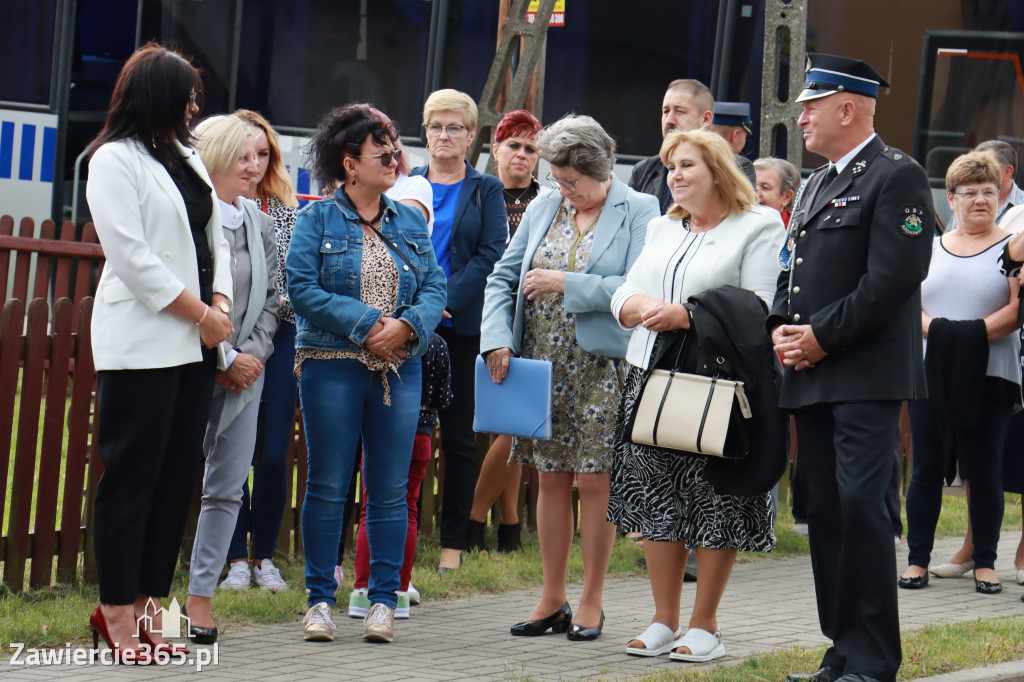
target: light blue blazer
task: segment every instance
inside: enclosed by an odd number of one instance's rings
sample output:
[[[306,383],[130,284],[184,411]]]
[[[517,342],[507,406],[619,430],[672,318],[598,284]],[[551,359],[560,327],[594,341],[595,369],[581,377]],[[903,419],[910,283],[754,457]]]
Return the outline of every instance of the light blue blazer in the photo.
[[[655,197],[634,191],[617,179],[613,179],[605,204],[598,221],[584,273],[566,272],[563,301],[566,311],[575,314],[577,342],[588,352],[614,358],[625,357],[630,333],[619,326],[610,312],[610,297],[625,280],[625,275],[642,250],[648,222],[659,215],[659,204]],[[481,329],[481,353],[509,346],[517,356],[521,353],[524,327],[524,297],[512,295],[530,269],[533,256],[545,235],[562,201],[559,192],[544,192],[530,203],[514,236],[486,282]]]

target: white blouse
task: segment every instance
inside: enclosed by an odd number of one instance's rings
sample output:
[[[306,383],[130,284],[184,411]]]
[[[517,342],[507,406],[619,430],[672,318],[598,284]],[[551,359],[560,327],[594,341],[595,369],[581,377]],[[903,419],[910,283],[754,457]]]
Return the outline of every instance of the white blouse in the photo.
[[[617,321],[625,301],[632,296],[641,294],[672,303],[684,303],[689,296],[709,289],[731,285],[754,291],[770,308],[775,294],[780,268],[778,258],[784,243],[786,233],[778,212],[762,206],[755,206],[742,213],[731,215],[716,227],[701,233],[688,232],[683,226],[682,221],[664,216],[653,219],[648,226],[645,244],[640,255],[611,299],[611,311]],[[632,331],[625,359],[635,366],[646,369],[657,334],[638,324]]]

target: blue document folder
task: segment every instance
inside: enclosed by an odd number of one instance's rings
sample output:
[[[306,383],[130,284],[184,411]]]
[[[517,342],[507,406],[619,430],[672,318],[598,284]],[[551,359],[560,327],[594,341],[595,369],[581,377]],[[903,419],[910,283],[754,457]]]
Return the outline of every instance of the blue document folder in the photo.
[[[491,378],[486,362],[481,355],[476,358],[475,379],[475,404],[474,431],[548,440],[552,435],[551,412],[552,370],[551,361],[511,357],[507,377],[498,385]]]

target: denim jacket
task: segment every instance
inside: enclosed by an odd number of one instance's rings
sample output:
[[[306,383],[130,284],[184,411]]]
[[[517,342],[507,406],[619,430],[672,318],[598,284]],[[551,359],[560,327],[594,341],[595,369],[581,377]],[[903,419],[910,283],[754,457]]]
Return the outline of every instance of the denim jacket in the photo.
[[[410,356],[425,354],[430,335],[441,318],[446,302],[446,279],[443,271],[437,264],[425,222],[420,211],[385,197],[385,212],[379,228],[386,239],[397,246],[409,264],[388,248],[399,273],[397,308],[393,311],[380,311],[364,304],[360,299],[363,230],[352,207],[339,189],[334,196],[308,205],[298,213],[286,261],[288,287],[297,322],[296,347],[335,350],[358,350],[380,317],[385,315],[408,322],[415,332],[410,342]]]

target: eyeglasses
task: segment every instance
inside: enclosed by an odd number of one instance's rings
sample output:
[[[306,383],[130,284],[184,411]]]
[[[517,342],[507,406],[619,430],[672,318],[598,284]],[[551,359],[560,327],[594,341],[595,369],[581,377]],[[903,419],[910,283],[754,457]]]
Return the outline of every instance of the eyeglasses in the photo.
[[[454,125],[442,126],[438,124],[434,124],[426,127],[427,135],[434,138],[439,137],[443,131],[451,138],[458,138],[467,128],[466,126],[458,125]]]
[[[189,96],[189,105],[195,105],[197,100],[198,94],[195,92],[191,92]]]
[[[953,194],[958,196],[967,201],[974,201],[979,195],[979,191],[975,190],[965,190],[961,191],[953,192]],[[997,190],[991,189],[981,190],[980,195],[987,201],[995,200],[998,196]]]
[[[379,158],[382,166],[385,167],[389,167],[393,159],[397,164],[401,162],[402,150],[391,151],[372,155],[359,155],[354,158]]]
[[[552,186],[557,189],[564,189],[569,192],[575,191],[577,183],[583,178],[583,173],[576,179],[572,181],[561,181],[553,178],[549,172],[545,178],[550,184]]]

